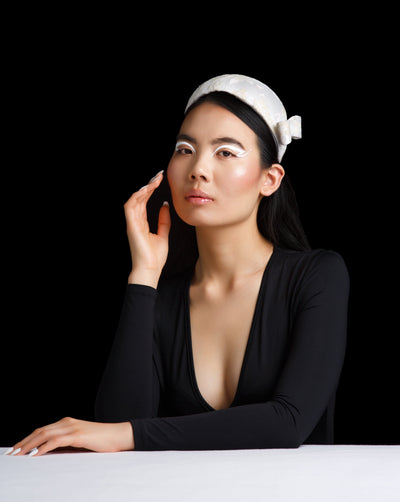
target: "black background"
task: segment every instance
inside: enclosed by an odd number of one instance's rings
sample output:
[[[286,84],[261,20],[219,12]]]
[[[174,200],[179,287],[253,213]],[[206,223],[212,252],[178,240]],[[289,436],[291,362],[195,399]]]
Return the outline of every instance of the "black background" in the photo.
[[[196,86],[219,73],[243,73],[265,82],[280,95],[289,115],[300,114],[303,119],[303,139],[290,144],[283,162],[297,193],[302,219],[312,246],[333,249],[344,255],[351,277],[348,348],[337,399],[336,436],[337,443],[398,444],[398,421],[397,316],[395,311],[397,294],[396,224],[393,199],[396,132],[390,129],[394,99],[391,91],[392,73],[385,56],[391,45],[386,21],[369,12],[369,17],[349,19],[349,14],[328,9],[324,12],[299,12],[299,17],[249,16],[237,15],[230,19],[211,10],[195,25],[184,9],[175,8],[147,16],[123,13],[52,13],[50,20],[30,22],[28,13],[13,20],[8,41],[5,102],[7,110],[2,188],[2,243],[3,265],[0,445],[9,446],[37,427],[67,416],[92,420],[94,397],[116,329],[130,263],[122,204],[168,162],[187,100]],[[173,24],[162,19],[166,13],[178,20]]]

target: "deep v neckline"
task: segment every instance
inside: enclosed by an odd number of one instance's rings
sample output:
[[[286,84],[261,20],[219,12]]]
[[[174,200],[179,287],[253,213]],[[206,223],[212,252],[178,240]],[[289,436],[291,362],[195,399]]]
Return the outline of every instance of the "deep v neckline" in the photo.
[[[199,401],[207,411],[217,411],[217,409],[211,406],[203,396],[197,382],[194,360],[190,311],[190,287],[193,276],[194,270],[191,270],[187,278],[184,294],[185,320],[185,334],[188,357],[189,372],[193,389]],[[243,379],[243,375],[248,357],[248,352],[254,337],[254,333],[258,316],[262,303],[263,294],[267,280],[267,275],[276,254],[276,248],[274,247],[271,255],[265,267],[260,284],[255,307],[252,319],[249,333],[241,366],[237,387],[232,401],[227,408],[234,407],[240,391],[241,383]]]

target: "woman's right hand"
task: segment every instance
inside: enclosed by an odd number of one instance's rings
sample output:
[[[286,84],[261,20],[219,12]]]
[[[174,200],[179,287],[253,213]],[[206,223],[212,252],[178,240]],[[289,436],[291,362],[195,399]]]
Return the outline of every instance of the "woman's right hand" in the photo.
[[[124,206],[125,215],[127,227],[127,234],[131,253],[132,263],[132,269],[127,282],[133,284],[143,284],[156,288],[163,268],[166,262],[168,253],[168,239],[171,223],[169,208],[165,203],[160,209],[157,234],[151,234],[147,218],[147,211],[146,206],[149,199],[155,190],[161,183],[163,176],[163,171],[161,171],[145,186],[131,196]]]

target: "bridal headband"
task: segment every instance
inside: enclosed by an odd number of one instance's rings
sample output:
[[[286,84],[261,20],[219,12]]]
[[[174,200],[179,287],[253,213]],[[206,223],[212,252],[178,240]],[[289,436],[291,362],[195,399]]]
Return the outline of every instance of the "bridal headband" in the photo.
[[[261,82],[253,78],[236,74],[229,74],[215,77],[203,83],[194,91],[187,104],[185,111],[196,101],[202,96],[215,91],[223,91],[233,95],[242,100],[258,112],[268,125],[273,133],[278,144],[278,160],[281,161],[287,145],[294,139],[300,139],[302,135],[301,128],[301,117],[297,115],[287,119],[286,111],[282,103],[276,94],[267,86]]]

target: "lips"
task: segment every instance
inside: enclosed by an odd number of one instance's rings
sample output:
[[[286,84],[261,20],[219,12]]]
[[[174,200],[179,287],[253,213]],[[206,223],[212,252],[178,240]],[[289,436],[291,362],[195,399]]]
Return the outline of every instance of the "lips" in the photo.
[[[200,204],[204,204],[208,203],[213,202],[214,199],[209,195],[207,193],[200,190],[198,190],[194,189],[190,191],[185,195],[185,199],[189,202],[196,205]]]

